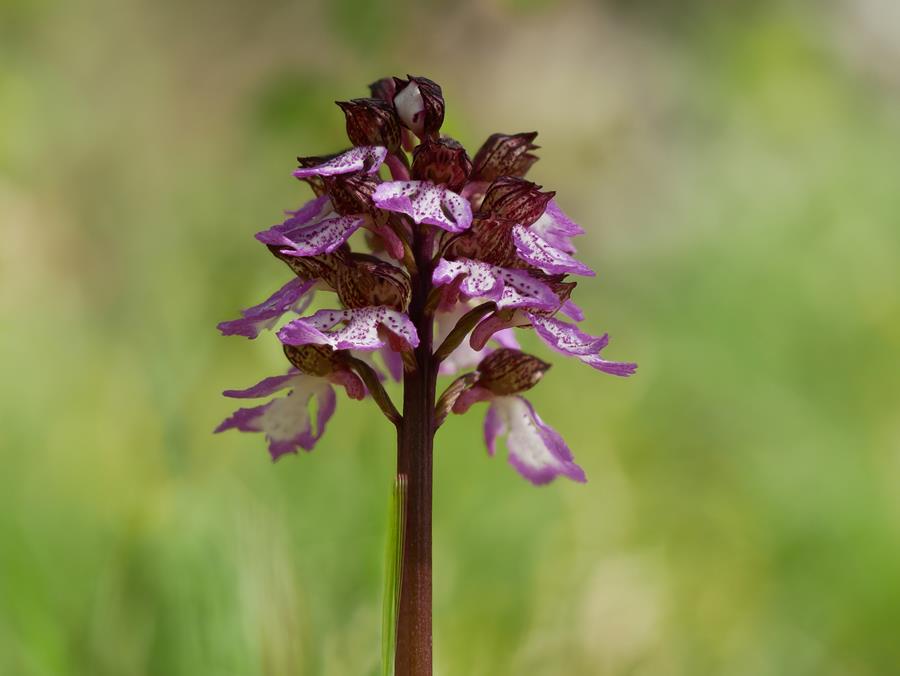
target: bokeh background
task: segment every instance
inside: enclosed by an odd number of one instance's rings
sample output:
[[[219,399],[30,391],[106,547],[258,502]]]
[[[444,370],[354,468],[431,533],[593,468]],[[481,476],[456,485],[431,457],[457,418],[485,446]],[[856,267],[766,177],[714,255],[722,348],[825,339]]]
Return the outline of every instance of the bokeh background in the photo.
[[[206,0],[1,0],[0,21],[0,673],[5,676],[374,675],[378,664],[383,546],[394,437],[374,406],[344,400],[316,452],[271,464],[259,436],[210,433],[234,406],[218,394],[285,367],[274,337],[221,339],[214,326],[279,287],[288,272],[251,238],[308,197],[291,175],[295,158],[343,146],[343,117],[332,101],[365,95],[367,83],[387,74],[417,73],[441,82],[449,104],[445,130],[474,150],[489,133],[539,130],[542,158],[532,173],[588,231],[580,252],[600,273],[578,287],[591,330],[611,332],[610,357],[639,361],[638,376],[620,381],[560,357],[532,398],[545,419],[563,433],[590,477],[585,486],[561,482],[537,490],[482,448],[479,413],[449,421],[438,436],[435,524],[435,672],[442,675],[883,676],[900,673],[900,68],[900,12],[894,0],[621,2],[475,1],[421,3],[353,0],[247,3]]]

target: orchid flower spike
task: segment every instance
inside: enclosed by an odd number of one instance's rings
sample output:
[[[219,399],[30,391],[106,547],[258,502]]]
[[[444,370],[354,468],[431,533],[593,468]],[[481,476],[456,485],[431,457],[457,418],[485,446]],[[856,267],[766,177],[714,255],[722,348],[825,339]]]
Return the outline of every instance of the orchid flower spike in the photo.
[[[586,477],[560,435],[543,421],[523,394],[539,382],[551,364],[519,350],[515,330],[531,330],[552,351],[571,357],[599,371],[618,376],[632,375],[637,365],[600,356],[610,339],[578,328],[585,315],[571,298],[577,281],[595,275],[587,264],[577,259],[573,240],[586,232],[563,212],[554,193],[525,178],[537,158],[536,132],[494,133],[471,156],[460,142],[441,133],[446,108],[441,87],[423,76],[381,79],[370,85],[370,96],[339,101],[350,147],[331,155],[299,158],[293,176],[313,189],[311,198],[277,223],[255,235],[292,274],[270,297],[218,326],[222,333],[254,339],[270,330],[279,339],[290,369],[242,390],[225,391],[232,398],[274,398],[256,407],[239,409],[216,429],[263,433],[272,459],[312,449],[322,436],[336,406],[336,389],[343,389],[351,400],[371,399],[401,432],[420,425],[432,436],[450,413],[463,414],[478,402],[488,403],[483,432],[490,455],[504,438],[510,464],[527,480],[540,485],[562,476],[581,483]],[[398,411],[384,385],[394,379],[424,398]],[[456,377],[437,398],[435,380]],[[306,314],[315,296],[319,310]]]

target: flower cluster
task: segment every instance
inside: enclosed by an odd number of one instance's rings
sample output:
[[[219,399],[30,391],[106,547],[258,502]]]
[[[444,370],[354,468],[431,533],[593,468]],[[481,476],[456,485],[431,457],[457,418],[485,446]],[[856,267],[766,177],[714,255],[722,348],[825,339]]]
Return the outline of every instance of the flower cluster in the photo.
[[[218,326],[223,334],[255,338],[265,329],[276,329],[286,314],[291,318],[276,331],[291,368],[286,374],[269,377],[248,389],[225,391],[228,397],[257,398],[287,390],[286,395],[259,406],[239,409],[216,429],[264,432],[272,458],[314,448],[335,408],[335,385],[342,386],[351,399],[373,398],[392,423],[403,421],[381,384],[389,378],[408,382],[425,360],[443,375],[458,375],[436,402],[432,434],[450,413],[462,414],[478,401],[489,403],[483,427],[488,450],[493,455],[498,437],[505,436],[510,463],[527,479],[538,485],[561,475],[583,482],[584,474],[559,434],[544,423],[522,394],[539,381],[550,365],[520,350],[513,329],[532,329],[548,347],[606,373],[626,377],[637,365],[606,360],[601,354],[608,341],[607,335],[591,335],[578,328],[584,314],[570,298],[576,285],[571,276],[593,276],[593,271],[574,257],[573,238],[585,232],[559,208],[554,195],[524,177],[536,159],[535,133],[493,134],[471,159],[461,144],[440,132],[445,110],[440,86],[425,77],[387,78],[370,85],[371,97],[339,102],[352,148],[332,156],[299,158],[295,177],[308,184],[316,196],[256,238],[295,275],[268,299]],[[337,300],[309,316],[303,315],[316,291],[334,293]],[[417,293],[424,299],[414,314],[410,305]],[[317,398],[315,421],[308,411],[311,399]]]

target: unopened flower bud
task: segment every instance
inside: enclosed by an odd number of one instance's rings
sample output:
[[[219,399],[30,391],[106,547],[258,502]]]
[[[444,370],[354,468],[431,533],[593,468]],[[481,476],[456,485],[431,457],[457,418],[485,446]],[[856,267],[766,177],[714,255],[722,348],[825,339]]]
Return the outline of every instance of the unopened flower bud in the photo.
[[[347,260],[349,256],[349,247],[345,244],[332,253],[306,257],[292,256],[284,253],[278,245],[267,245],[270,252],[277,258],[287,264],[290,269],[302,280],[320,279],[326,285],[331,288],[336,288],[338,271],[347,265]]]
[[[447,248],[446,256],[453,258],[473,258],[502,267],[517,267],[521,261],[516,251],[514,243],[510,234],[510,222],[499,219],[476,217],[470,229],[451,242]]]
[[[362,254],[353,254],[352,263],[339,268],[337,278],[337,294],[344,306],[351,309],[376,306],[386,306],[399,311],[404,311],[408,304],[411,293],[409,276],[402,270],[375,257]]]
[[[346,129],[348,137],[355,146],[385,146],[392,153],[399,151],[401,138],[399,121],[393,106],[390,102],[379,98],[362,98],[349,101],[340,101],[336,102],[345,114],[346,120]]]
[[[426,180],[436,184],[445,184],[450,191],[458,192],[466,182],[472,169],[472,163],[462,145],[447,136],[438,140],[426,140],[415,148],[413,156],[412,171],[412,178],[416,180]]]
[[[409,80],[394,79],[396,90],[393,101],[397,114],[403,124],[420,138],[436,138],[444,119],[444,103],[441,88],[437,83],[423,77],[408,76]]]
[[[538,132],[529,132],[510,135],[502,134],[493,134],[485,142],[478,151],[473,161],[472,181],[492,181],[501,176],[523,177],[538,158],[530,152],[538,148],[533,142]]]
[[[300,346],[284,344],[283,348],[285,355],[294,367],[305,374],[323,377],[330,375],[340,365],[334,351],[330,346],[309,344]]]
[[[541,187],[534,183],[520,178],[510,177],[502,177],[495,180],[488,189],[482,202],[479,212],[482,216],[505,220],[526,226],[535,222],[544,212],[548,203],[555,195],[554,191],[541,192]]]
[[[545,372],[550,368],[549,364],[533,356],[515,349],[502,348],[493,352],[482,360],[478,367],[479,376],[478,385],[489,390],[494,394],[503,396],[516,394],[530,389],[539,382]]]
[[[329,198],[334,209],[339,215],[349,215],[374,212],[375,208],[371,197],[380,180],[374,175],[362,173],[355,173],[325,177],[324,182]]]

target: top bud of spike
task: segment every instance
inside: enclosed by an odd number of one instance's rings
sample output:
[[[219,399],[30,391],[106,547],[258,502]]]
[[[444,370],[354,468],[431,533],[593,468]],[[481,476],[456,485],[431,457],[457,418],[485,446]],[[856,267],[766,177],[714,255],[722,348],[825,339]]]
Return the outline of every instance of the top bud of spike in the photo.
[[[408,80],[394,78],[395,92],[393,99],[394,107],[402,124],[409,129],[421,139],[428,138],[437,138],[444,119],[444,101],[441,88],[438,84],[427,78],[412,76],[408,76]],[[388,87],[381,87],[380,91],[387,93]]]

